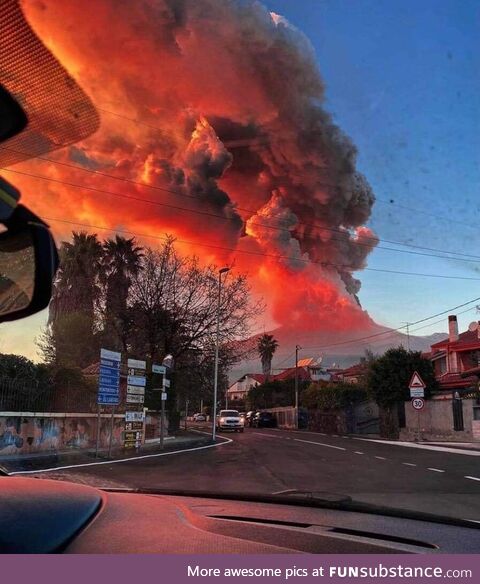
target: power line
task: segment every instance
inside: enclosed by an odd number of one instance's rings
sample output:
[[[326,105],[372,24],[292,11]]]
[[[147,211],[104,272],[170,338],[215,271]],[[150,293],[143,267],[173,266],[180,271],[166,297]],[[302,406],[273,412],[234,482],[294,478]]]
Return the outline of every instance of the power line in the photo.
[[[55,178],[7,168],[0,169],[32,178],[56,183],[71,187],[109,195],[171,209],[177,211],[183,211],[195,214],[216,218],[227,221],[236,221],[236,218],[196,209],[186,208],[176,205],[154,201],[105,189],[78,184]],[[418,246],[390,240],[380,240],[398,245],[407,246],[414,248],[440,252],[451,256],[405,250],[371,245],[357,241],[351,242],[357,245],[371,249],[380,249],[400,253],[467,262],[478,263],[480,256],[447,250]],[[44,157],[36,156],[37,159],[101,176],[172,194],[187,197],[199,201],[198,197],[169,189],[152,185],[113,175]],[[317,227],[323,230],[344,235],[348,232],[315,224],[299,222],[298,225]],[[255,222],[251,221],[251,225],[292,233],[289,229],[269,224]],[[255,214],[255,211],[236,206],[236,209]],[[376,243],[379,239],[366,236],[364,238]],[[332,239],[341,243],[342,239]],[[462,257],[450,257],[455,254]]]
[[[452,223],[454,223],[476,229],[478,229],[478,226],[461,221],[455,220],[450,217],[431,213],[423,210],[414,208],[400,204],[395,201],[385,200],[376,196],[374,200],[386,205],[394,205],[399,208],[413,212],[418,213]],[[98,110],[103,112],[120,118],[158,131],[163,134],[163,130],[156,126],[147,123],[140,120],[123,115],[104,108],[97,107]],[[262,142],[255,141],[254,145],[261,145],[268,144],[267,139]],[[245,141],[242,141],[243,146]],[[225,142],[224,145],[228,145]],[[333,184],[328,186],[334,186]]]
[[[418,327],[414,329],[410,329],[410,333],[414,333],[420,330],[437,325],[437,324],[444,323],[444,319],[441,319],[434,322]],[[274,370],[282,370],[285,368],[279,367],[283,364],[290,359],[294,357],[295,353],[296,352],[292,352],[279,362],[275,364],[276,366],[271,368]],[[397,329],[392,329],[383,333],[386,337],[400,331],[401,328],[406,328],[406,325]],[[471,307],[467,309],[456,313],[458,317],[471,311],[476,309],[476,307]],[[330,348],[332,345],[327,346],[325,345],[321,347],[303,347],[307,349]],[[242,361],[254,361],[259,358],[249,358]],[[346,341],[350,344],[357,344],[357,341]],[[445,312],[449,312],[454,310],[458,307],[454,307]],[[367,340],[372,337],[363,337],[364,340]],[[474,300],[470,302],[476,302]]]
[[[101,189],[54,178],[23,171],[6,168],[2,168],[3,171],[11,172],[32,178],[56,183],[75,188],[84,189],[94,192],[105,194],[125,199],[149,204],[175,210],[221,219],[227,221],[235,221],[235,217],[230,217],[196,209],[191,209],[170,204],[116,192],[108,189]],[[376,246],[375,249],[381,249],[394,252],[452,260],[457,261],[477,263],[480,261],[480,256],[445,250],[437,250],[445,253],[458,255],[466,257],[457,258],[445,255],[441,255],[380,246]],[[68,167],[93,173],[101,176],[108,177],[151,188],[155,188],[173,194],[182,194],[171,190],[153,186],[138,182],[76,166],[71,164],[56,161],[41,157],[36,157],[42,160],[60,164]],[[289,229],[282,227],[252,221],[251,225],[292,233]],[[319,227],[323,229],[344,235],[346,232],[338,229]],[[352,241],[356,245],[366,247],[373,250],[375,248],[368,244],[357,241]],[[197,201],[199,199],[191,195],[184,195]],[[342,239],[332,239],[337,242],[344,243]],[[365,237],[368,239],[379,241],[375,238]],[[309,225],[300,222],[299,225]],[[400,242],[395,245],[405,245]],[[241,206],[236,208],[242,210]]]
[[[417,332],[418,331],[444,322],[444,318],[431,323],[416,328],[412,331],[412,330],[409,332]],[[476,307],[472,307],[463,311],[456,313],[458,317],[459,316],[466,313],[471,312],[471,311],[476,309]]]
[[[351,266],[344,264],[338,264],[331,262],[321,262],[288,256],[271,254],[246,250],[242,250],[235,248],[185,240],[174,238],[177,242],[193,246],[198,246],[243,254],[264,257],[268,257],[277,260],[293,260],[300,263],[319,265],[323,267],[347,268]],[[51,217],[43,217],[49,221],[54,221],[72,225],[94,229],[98,229],[141,237],[151,238],[157,240],[165,241],[168,239],[164,236],[157,236],[135,232],[130,230],[109,228],[102,226],[71,221],[63,219]],[[480,278],[453,276],[442,274],[432,274],[375,268],[370,268],[366,267],[361,270],[376,272],[421,277],[426,277],[444,279],[476,281],[480,281]]]
[[[398,332],[406,328],[407,324],[403,326],[385,331],[349,340],[334,343],[327,345],[303,347],[306,349],[315,349],[332,348],[330,347],[355,343],[373,338]],[[448,309],[430,316],[421,319],[414,322],[410,322],[408,326],[413,326],[451,312],[477,301],[480,300],[480,297],[474,299],[457,306]]]

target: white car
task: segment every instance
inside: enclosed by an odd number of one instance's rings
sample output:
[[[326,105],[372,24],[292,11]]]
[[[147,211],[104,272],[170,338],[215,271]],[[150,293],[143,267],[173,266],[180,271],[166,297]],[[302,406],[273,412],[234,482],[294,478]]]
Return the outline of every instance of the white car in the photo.
[[[244,424],[242,418],[237,410],[221,410],[217,416],[216,421],[216,427],[217,431],[228,430],[243,432],[244,430]]]
[[[206,421],[206,417],[205,414],[201,413],[195,413],[193,417],[193,421],[198,422],[204,422]]]

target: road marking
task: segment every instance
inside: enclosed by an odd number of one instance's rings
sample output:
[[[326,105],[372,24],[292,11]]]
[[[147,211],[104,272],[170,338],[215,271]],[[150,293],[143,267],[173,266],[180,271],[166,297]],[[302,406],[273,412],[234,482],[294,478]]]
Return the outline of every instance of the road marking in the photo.
[[[416,467],[418,465],[411,463],[404,462],[401,464],[408,466]]]
[[[278,491],[277,491],[270,494],[277,495],[290,493],[294,493],[297,492],[296,489],[286,489]]]
[[[451,448],[440,446],[435,446],[431,445],[414,443],[397,441],[381,440],[365,438],[353,437],[353,439],[358,440],[388,445],[399,446],[435,451],[456,454],[472,456],[480,456],[480,450],[463,450],[456,448]]]
[[[260,435],[258,436],[274,438],[278,439],[278,438],[282,439],[286,439],[287,438],[283,436],[279,436],[253,431],[255,432],[248,432],[251,434]]]
[[[329,448],[345,451],[346,451],[346,448],[336,446],[328,444],[321,443],[310,441],[299,439],[294,439],[294,441],[311,444],[323,446]]]
[[[220,437],[224,442],[186,449],[153,454],[137,456],[123,459],[119,459],[107,461],[102,461],[90,463],[84,463],[73,465],[68,465],[43,469],[23,471],[16,471],[7,473],[9,476],[29,474],[36,474],[48,472],[78,468],[111,464],[115,464],[158,457],[189,452],[216,447],[233,442],[232,438]]]
[[[480,481],[480,477],[468,476],[463,477],[465,478],[476,481]]]
[[[386,458],[379,456],[375,456],[376,459],[382,460],[386,460]]]
[[[359,455],[363,455],[364,453],[360,451],[355,451],[354,453]]]
[[[431,471],[442,473],[443,473],[446,471],[444,470],[430,467],[426,468]]]

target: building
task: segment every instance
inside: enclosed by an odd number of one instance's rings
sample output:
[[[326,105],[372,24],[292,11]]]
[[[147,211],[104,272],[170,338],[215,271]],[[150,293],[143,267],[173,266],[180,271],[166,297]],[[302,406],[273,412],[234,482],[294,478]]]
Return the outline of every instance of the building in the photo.
[[[439,389],[425,401],[424,408],[415,411],[410,403],[406,404],[405,410],[406,418],[405,428],[401,430],[400,438],[408,440],[424,440],[463,441],[467,442],[480,441],[480,396],[479,387],[480,365],[480,326],[478,322],[471,323],[468,330],[459,334],[456,315],[449,315],[448,320],[448,336],[431,346],[431,352],[426,356],[432,361]]]
[[[284,381],[294,379],[297,373],[299,381],[316,381],[323,380],[328,381],[332,380],[333,376],[330,372],[321,366],[322,358],[306,358],[298,361],[298,368],[293,367],[287,368],[277,374],[268,375],[268,381]],[[265,382],[266,376],[262,374],[247,373],[234,382],[227,390],[228,399],[228,403],[232,404],[233,402],[245,400],[249,390]]]
[[[265,381],[266,376],[262,374],[247,373],[233,383],[227,390],[228,403],[245,400],[249,390],[259,385]]]
[[[449,315],[448,320],[449,334],[445,339],[432,345],[429,359],[434,363],[435,374],[442,390],[457,390],[468,389],[477,384],[478,380],[476,373],[480,364],[480,325],[476,322],[472,323],[467,331],[459,334],[456,315]]]
[[[368,368],[366,362],[361,362],[348,367],[348,368],[336,371],[335,375],[335,379],[342,382],[354,384],[362,383],[365,380]]]
[[[306,358],[298,361],[297,375],[299,380],[304,381],[328,381],[332,380],[332,374],[321,365],[322,361],[322,357],[317,358]],[[296,374],[296,367],[291,367],[284,370],[280,373],[271,377],[272,380],[277,381],[284,381],[290,379],[294,379]]]

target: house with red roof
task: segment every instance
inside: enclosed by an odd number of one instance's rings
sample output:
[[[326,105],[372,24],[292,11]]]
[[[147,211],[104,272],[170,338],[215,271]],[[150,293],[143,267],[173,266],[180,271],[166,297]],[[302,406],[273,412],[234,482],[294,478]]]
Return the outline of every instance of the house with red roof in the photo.
[[[432,361],[436,378],[439,384],[439,391],[434,392],[426,401],[420,412],[409,404],[405,406],[406,421],[405,428],[401,430],[400,439],[407,440],[431,440],[480,442],[480,396],[479,387],[480,365],[480,322],[471,323],[467,331],[459,333],[456,315],[449,315],[448,320],[448,336],[431,346],[430,353],[423,355]]]
[[[266,376],[262,374],[249,373],[244,375],[237,380],[227,389],[228,403],[233,407],[236,402],[243,402],[251,389],[259,385],[265,381]]]
[[[315,381],[324,380],[328,381],[332,379],[332,374],[321,366],[322,358],[306,358],[298,361],[298,368],[293,367],[287,368],[277,374],[273,374],[268,376],[269,381],[284,381],[294,379],[297,371],[299,381]],[[257,386],[266,381],[266,375],[250,373],[244,375],[234,382],[227,390],[228,402],[233,407],[235,401],[241,402],[245,400],[249,390]]]
[[[429,357],[433,363],[436,377],[442,390],[465,390],[477,386],[480,361],[480,324],[475,322],[470,325],[468,330],[459,334],[456,315],[449,315],[448,320],[449,332],[448,337],[432,345]]]
[[[344,382],[348,383],[357,384],[362,382],[365,380],[368,368],[367,363],[365,362],[361,362],[353,365],[347,368],[339,370],[335,372],[335,380]]]

